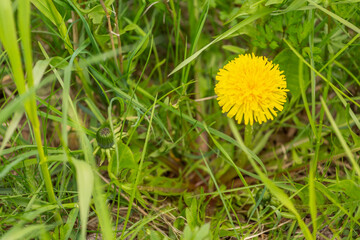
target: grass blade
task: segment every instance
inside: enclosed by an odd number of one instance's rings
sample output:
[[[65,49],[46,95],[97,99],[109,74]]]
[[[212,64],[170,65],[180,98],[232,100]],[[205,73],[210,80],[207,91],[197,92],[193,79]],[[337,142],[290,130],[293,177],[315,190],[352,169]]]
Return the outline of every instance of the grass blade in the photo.
[[[324,109],[329,121],[330,121],[332,127],[341,144],[341,145],[345,151],[354,169],[358,176],[360,176],[360,168],[353,155],[344,138],[336,124],[323,98],[322,97],[320,98],[322,106]]]
[[[81,239],[86,239],[87,223],[90,204],[92,194],[93,190],[94,181],[94,177],[91,166],[87,163],[83,161],[75,160],[77,159],[73,159],[71,160],[74,165],[76,169],[77,177],[77,183],[79,203],[80,212],[81,228]]]
[[[212,45],[228,37],[243,27],[251,23],[260,18],[265,16],[271,12],[273,10],[269,9],[265,8],[266,9],[262,9],[253,15],[249,17],[232,27],[232,28],[221,34],[217,37],[211,42],[202,48],[186,59],[177,66],[175,68],[169,75],[170,76],[181,69],[188,64],[194,60],[204,51]]]

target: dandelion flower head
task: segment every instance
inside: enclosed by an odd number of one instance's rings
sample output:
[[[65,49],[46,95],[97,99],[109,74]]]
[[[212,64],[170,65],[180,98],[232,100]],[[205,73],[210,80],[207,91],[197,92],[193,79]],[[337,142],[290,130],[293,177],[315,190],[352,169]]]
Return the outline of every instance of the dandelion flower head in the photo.
[[[289,89],[286,89],[286,81],[285,77],[277,64],[274,64],[265,57],[258,57],[253,54],[240,55],[228,63],[217,73],[216,80],[218,81],[215,87],[215,91],[219,105],[222,107],[222,113],[228,112],[227,115],[230,119],[235,116],[235,118],[239,124],[244,120],[245,124],[253,125],[254,121],[261,123],[271,120],[277,115],[277,110],[282,112],[283,105],[286,101],[286,93]]]

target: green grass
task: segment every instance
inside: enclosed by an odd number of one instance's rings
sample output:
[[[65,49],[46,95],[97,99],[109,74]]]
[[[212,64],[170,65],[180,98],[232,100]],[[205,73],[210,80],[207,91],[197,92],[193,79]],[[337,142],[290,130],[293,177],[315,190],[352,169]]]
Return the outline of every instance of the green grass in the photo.
[[[264,239],[360,239],[360,172],[359,163],[360,141],[360,78],[360,3],[356,0],[323,1],[279,0],[222,1],[218,0],[159,1],[0,0],[0,239]],[[214,94],[217,70],[241,53],[253,53],[266,56],[278,64],[285,74],[289,91],[284,108],[273,121],[246,128],[223,115]],[[109,149],[100,149],[95,138],[97,130],[107,120],[114,135],[115,144]]]

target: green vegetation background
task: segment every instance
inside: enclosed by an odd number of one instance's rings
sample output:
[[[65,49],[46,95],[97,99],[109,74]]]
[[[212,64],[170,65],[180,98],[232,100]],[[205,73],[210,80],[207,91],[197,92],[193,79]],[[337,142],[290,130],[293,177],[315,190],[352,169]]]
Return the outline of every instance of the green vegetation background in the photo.
[[[359,97],[360,53],[360,5],[358,0],[321,1],[311,0],[235,0],[151,1],[91,0],[0,0],[0,77],[1,81],[0,104],[0,233],[1,239],[281,239],[356,239],[360,233],[359,153],[360,149]],[[244,128],[222,114],[214,96],[215,74],[229,60],[244,52],[266,56],[279,65],[286,75],[289,93],[284,109],[274,121],[254,126],[252,138],[243,140]],[[107,123],[116,142],[111,149],[101,149],[95,139],[96,131]]]

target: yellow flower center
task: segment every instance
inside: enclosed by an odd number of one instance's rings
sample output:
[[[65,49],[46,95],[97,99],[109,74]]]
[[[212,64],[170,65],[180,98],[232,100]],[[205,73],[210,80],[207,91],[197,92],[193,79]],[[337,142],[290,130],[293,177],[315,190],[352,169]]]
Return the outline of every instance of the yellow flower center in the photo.
[[[257,57],[253,54],[248,54],[244,55],[240,55],[220,69],[216,77],[217,83],[215,87],[215,91],[219,104],[222,108],[222,112],[228,112],[228,117],[234,117],[241,124],[243,117],[245,124],[253,124],[254,120],[260,123],[265,122],[277,115],[276,109],[281,111],[286,100],[286,82],[285,77],[279,69],[279,66],[274,64],[265,57]]]

